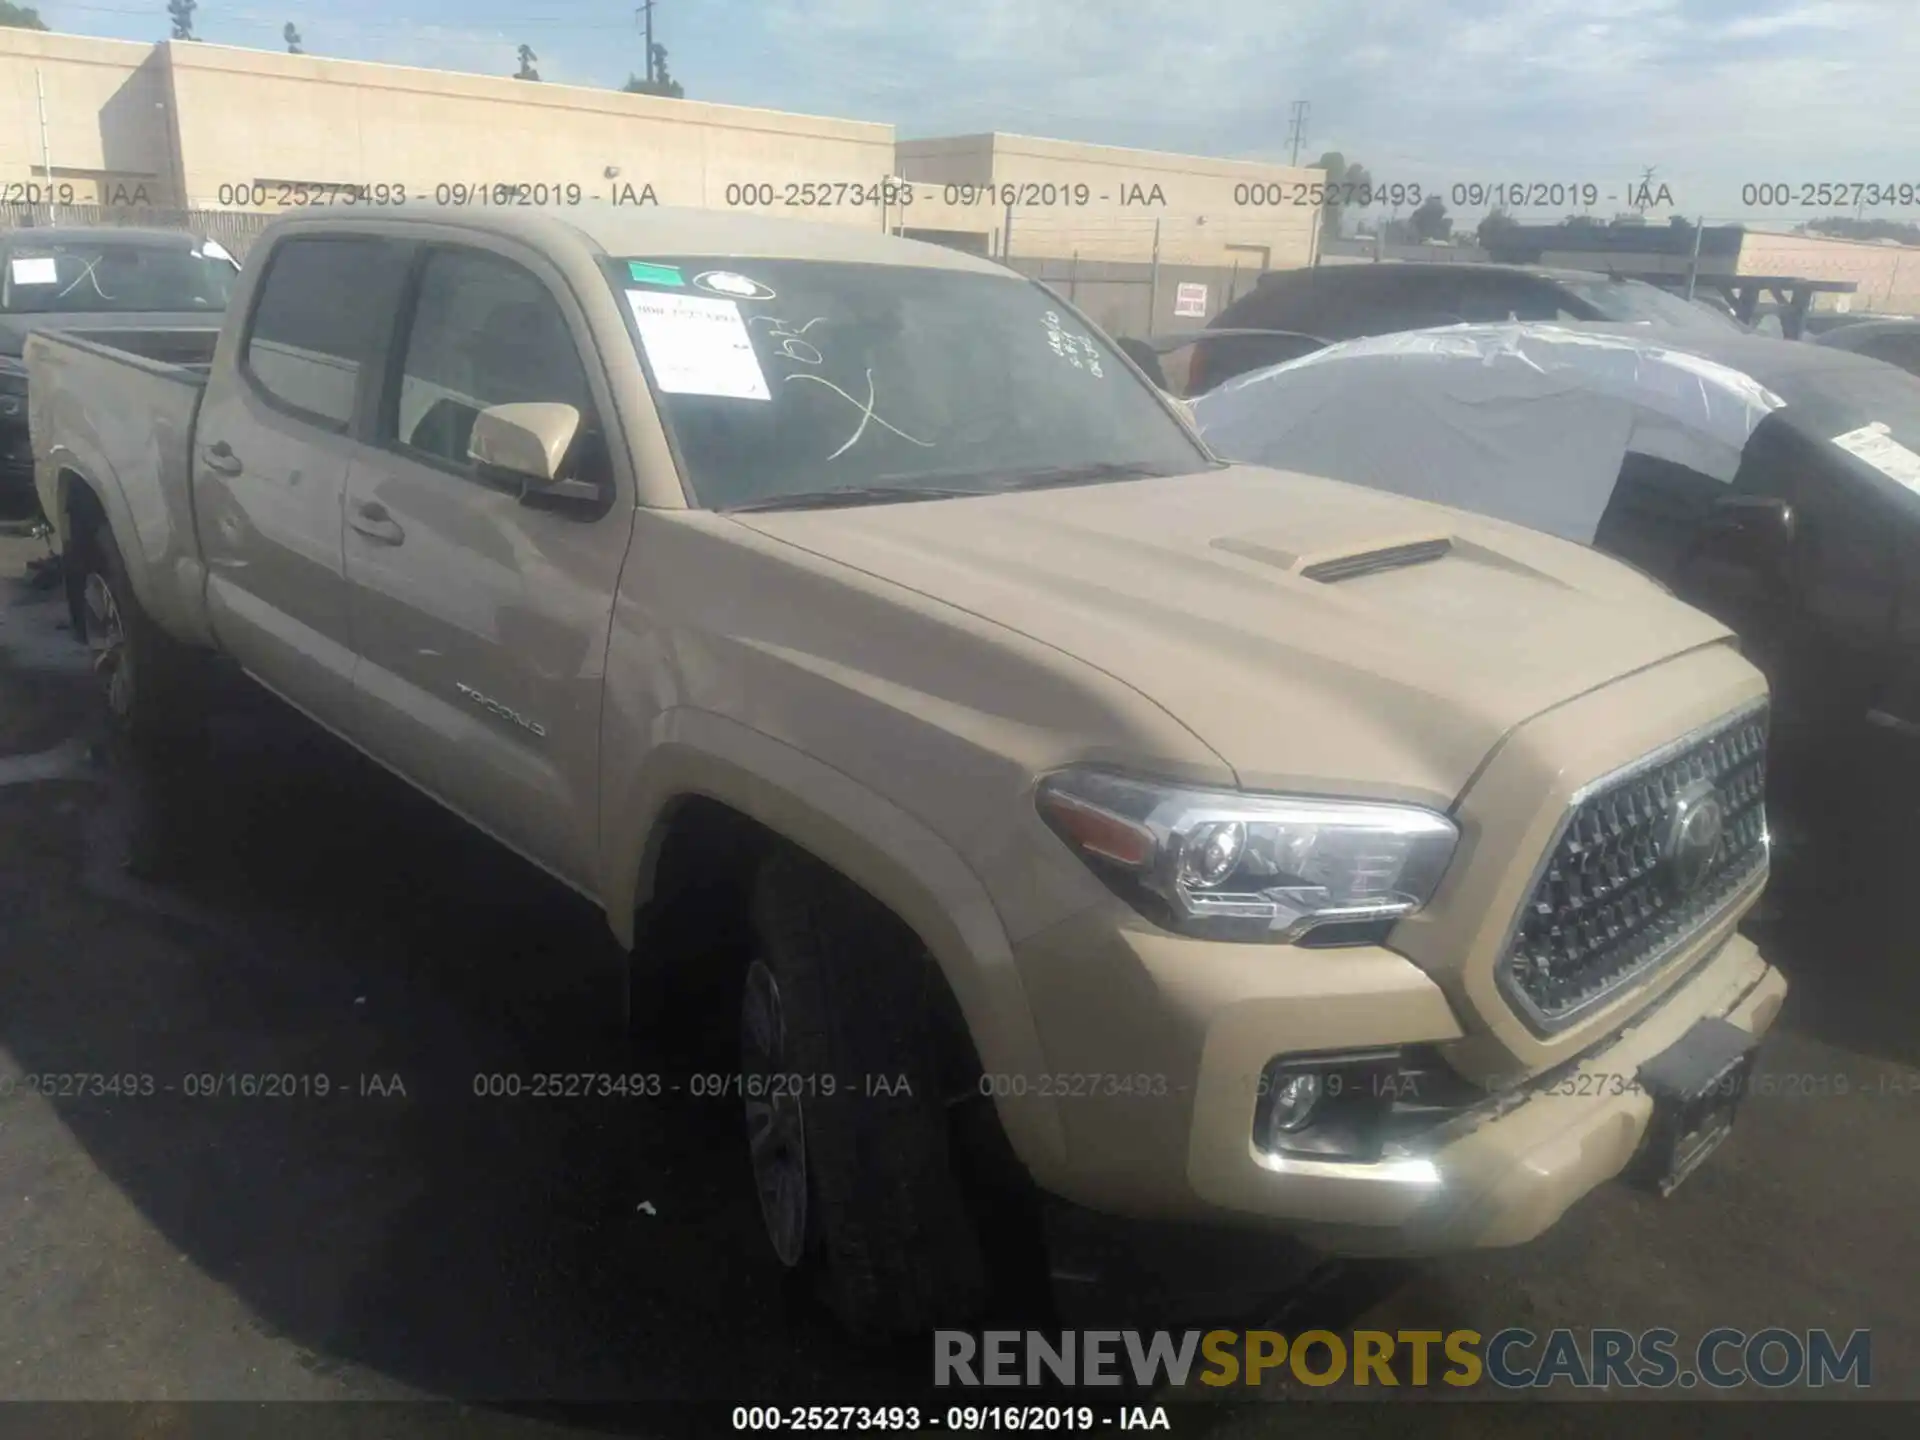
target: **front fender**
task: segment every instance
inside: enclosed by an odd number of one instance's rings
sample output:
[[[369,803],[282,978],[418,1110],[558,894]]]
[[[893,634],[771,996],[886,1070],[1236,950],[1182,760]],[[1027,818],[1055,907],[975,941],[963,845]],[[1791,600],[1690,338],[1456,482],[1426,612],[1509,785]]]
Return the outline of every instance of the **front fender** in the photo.
[[[976,875],[957,852],[921,822],[842,772],[748,726],[709,711],[683,707],[661,713],[635,773],[608,781],[602,819],[609,882],[604,889],[610,922],[624,946],[633,946],[635,911],[651,897],[663,817],[676,801],[695,794],[729,806],[824,861],[888,907],[920,936],[942,971],[969,1027],[982,1066],[988,1074],[1043,1074],[1047,1071],[1037,1029],[1000,917]],[[1065,1161],[1064,1133],[1051,1096],[996,1097],[1001,1123],[1016,1154],[1042,1185]]]

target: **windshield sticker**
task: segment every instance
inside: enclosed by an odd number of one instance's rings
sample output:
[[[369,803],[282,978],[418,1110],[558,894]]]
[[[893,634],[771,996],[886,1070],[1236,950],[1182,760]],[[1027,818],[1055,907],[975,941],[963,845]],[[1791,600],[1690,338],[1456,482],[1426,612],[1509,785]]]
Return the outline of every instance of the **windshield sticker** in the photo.
[[[630,280],[639,283],[682,288],[686,283],[678,267],[662,265],[639,261],[628,261]]]
[[[739,308],[733,301],[628,289],[626,297],[661,392],[768,401],[772,398]]]
[[[718,294],[741,299],[764,300],[775,298],[777,293],[771,288],[749,277],[732,272],[722,271],[707,271],[696,276],[693,283],[696,287]]]
[[[196,256],[237,264],[230,253],[217,240],[205,239],[195,250]]]
[[[1920,454],[1892,438],[1890,427],[1882,422],[1875,422],[1833,438],[1833,443],[1853,454],[1897,482],[1913,490],[1920,491]]]
[[[58,283],[58,270],[56,257],[21,257],[10,260],[11,281],[17,285],[49,285]]]
[[[1087,371],[1097,378],[1104,378],[1104,372],[1100,363],[1098,351],[1090,337],[1071,333],[1063,329],[1060,314],[1049,309],[1044,316],[1049,344],[1054,353],[1078,368]]]

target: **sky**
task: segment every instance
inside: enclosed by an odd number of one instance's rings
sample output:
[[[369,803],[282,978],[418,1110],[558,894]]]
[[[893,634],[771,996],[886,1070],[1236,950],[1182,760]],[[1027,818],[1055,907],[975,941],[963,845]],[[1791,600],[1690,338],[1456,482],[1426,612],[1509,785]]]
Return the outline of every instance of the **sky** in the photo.
[[[1687,215],[1788,223],[1838,208],[1758,205],[1753,183],[1920,184],[1920,10],[1917,0],[889,0],[656,0],[655,35],[690,98],[892,123],[901,138],[996,130],[1102,144],[1260,160],[1287,160],[1292,102],[1310,102],[1302,159],[1332,148],[1366,165],[1375,180],[1437,185],[1561,182],[1621,193],[1648,169]],[[194,29],[203,42],[276,49],[290,19],[310,54],[510,75],[520,43],[532,46],[545,81],[615,88],[645,64],[634,8],[572,0],[384,0],[201,0]],[[169,33],[164,0],[48,0],[37,8],[54,30],[153,41]],[[1920,207],[1881,206],[1868,218],[1920,218]]]

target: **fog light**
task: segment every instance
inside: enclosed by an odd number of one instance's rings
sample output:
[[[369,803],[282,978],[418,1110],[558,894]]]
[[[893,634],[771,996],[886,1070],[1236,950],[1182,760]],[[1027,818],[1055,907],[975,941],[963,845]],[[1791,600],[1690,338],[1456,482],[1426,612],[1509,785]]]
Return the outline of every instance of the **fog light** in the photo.
[[[1301,1071],[1280,1077],[1272,1094],[1268,1117],[1269,1136],[1289,1134],[1300,1129],[1310,1121],[1323,1093],[1320,1075],[1310,1071]]]

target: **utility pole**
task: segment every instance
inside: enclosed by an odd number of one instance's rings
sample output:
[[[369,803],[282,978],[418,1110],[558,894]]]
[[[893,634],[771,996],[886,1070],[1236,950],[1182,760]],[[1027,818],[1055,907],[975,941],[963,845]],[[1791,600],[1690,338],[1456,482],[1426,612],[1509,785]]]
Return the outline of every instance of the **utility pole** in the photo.
[[[653,39],[652,16],[655,0],[646,0],[635,12],[637,21],[641,21],[644,29],[646,60],[646,81],[650,85],[655,81],[655,65]]]
[[[1298,165],[1300,151],[1305,139],[1307,122],[1310,111],[1310,102],[1306,100],[1297,100],[1291,103],[1291,117],[1289,137],[1291,148],[1291,156],[1290,163],[1294,166]]]

